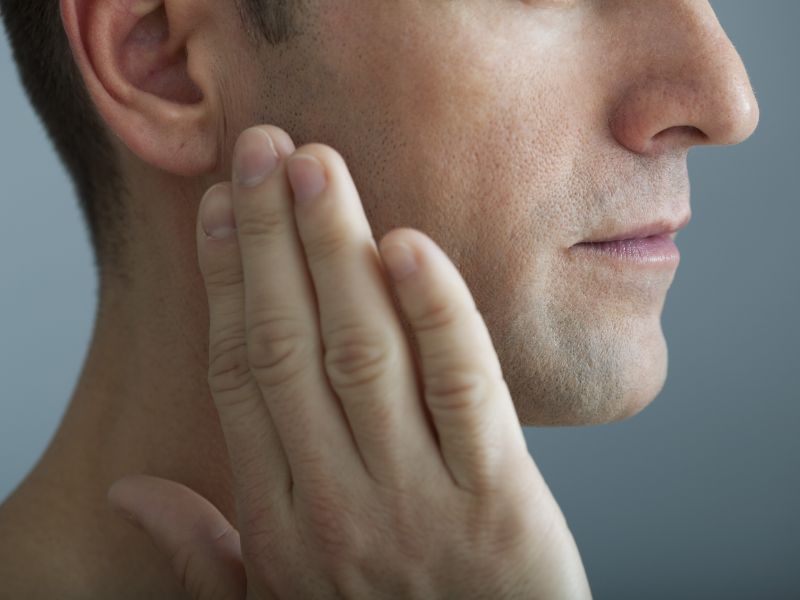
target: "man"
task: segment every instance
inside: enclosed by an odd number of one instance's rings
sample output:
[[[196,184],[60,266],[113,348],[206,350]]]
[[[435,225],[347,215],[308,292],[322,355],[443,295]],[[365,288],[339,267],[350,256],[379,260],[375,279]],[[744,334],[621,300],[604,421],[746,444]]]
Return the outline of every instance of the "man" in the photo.
[[[44,457],[0,510],[0,580],[21,582],[11,589],[26,597],[183,597],[170,565],[142,534],[123,525],[106,507],[109,485],[128,474],[144,473],[184,484],[211,502],[232,523],[236,523],[235,475],[209,385],[209,301],[198,263],[197,216],[200,199],[211,185],[229,179],[234,145],[243,129],[259,123],[275,124],[286,133],[284,144],[326,143],[340,153],[353,178],[376,241],[398,226],[420,230],[436,242],[461,273],[486,324],[522,425],[598,424],[628,418],[643,409],[663,389],[668,357],[659,317],[678,262],[670,240],[690,215],[686,154],[694,144],[738,144],[754,132],[759,112],[744,67],[705,0],[584,0],[345,1],[71,0],[51,1],[2,0],[3,13],[26,85],[74,178],[92,229],[101,281],[99,312],[90,353],[64,419]]]

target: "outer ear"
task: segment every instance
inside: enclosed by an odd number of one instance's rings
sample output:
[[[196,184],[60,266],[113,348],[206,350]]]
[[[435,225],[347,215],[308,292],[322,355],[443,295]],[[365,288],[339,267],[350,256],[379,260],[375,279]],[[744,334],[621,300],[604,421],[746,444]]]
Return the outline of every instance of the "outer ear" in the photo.
[[[210,67],[216,63],[203,56],[202,26],[210,21],[207,9],[215,0],[60,0],[61,15],[72,50],[90,96],[107,125],[134,154],[147,163],[167,172],[186,177],[202,175],[216,168],[221,141],[218,137],[219,99],[215,94],[214,73]]]

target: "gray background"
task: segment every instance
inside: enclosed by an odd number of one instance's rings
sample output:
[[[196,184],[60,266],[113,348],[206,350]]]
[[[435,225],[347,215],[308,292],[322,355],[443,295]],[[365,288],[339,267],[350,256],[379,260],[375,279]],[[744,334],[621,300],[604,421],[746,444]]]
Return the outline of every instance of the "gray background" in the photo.
[[[735,148],[693,149],[691,156],[693,222],[679,237],[683,259],[666,304],[663,322],[670,352],[669,378],[662,395],[642,413],[623,423],[587,428],[525,429],[529,446],[564,511],[578,542],[596,599],[761,599],[800,598],[800,352],[798,248],[800,150],[800,79],[798,75],[800,3],[795,0],[720,0],[712,4],[747,65],[762,110],[761,126],[750,141]],[[67,179],[19,86],[5,40],[0,43],[0,166],[3,204],[0,246],[0,378],[3,398],[0,407],[0,501],[8,495],[38,459],[55,429],[75,384],[88,347],[94,315],[96,283],[87,236]]]

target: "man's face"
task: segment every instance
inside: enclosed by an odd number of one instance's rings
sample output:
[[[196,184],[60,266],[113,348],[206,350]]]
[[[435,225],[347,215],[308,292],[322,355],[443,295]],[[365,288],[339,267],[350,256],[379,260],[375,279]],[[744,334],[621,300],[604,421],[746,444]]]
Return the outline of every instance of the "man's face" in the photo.
[[[576,252],[572,245],[664,220],[679,222],[690,213],[686,157],[689,146],[699,143],[736,143],[751,135],[758,118],[757,106],[741,62],[705,0],[401,0],[318,0],[304,5],[299,23],[303,33],[281,50],[240,51],[226,98],[232,135],[250,124],[265,122],[284,128],[298,145],[322,141],[338,150],[349,165],[377,239],[396,226],[415,227],[432,237],[459,267],[487,323],[522,424],[590,424],[621,419],[637,413],[660,393],[667,375],[667,349],[660,322],[665,297],[675,275],[675,263],[646,266]]]

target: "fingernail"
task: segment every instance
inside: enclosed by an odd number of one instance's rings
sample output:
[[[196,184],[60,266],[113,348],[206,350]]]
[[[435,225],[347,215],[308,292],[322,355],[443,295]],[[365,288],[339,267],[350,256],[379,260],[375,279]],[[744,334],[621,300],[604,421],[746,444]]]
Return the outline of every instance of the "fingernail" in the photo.
[[[200,218],[203,229],[208,236],[215,239],[224,239],[230,236],[236,228],[231,196],[229,188],[225,185],[215,185],[207,191],[200,204]]]
[[[287,168],[288,176],[294,192],[295,201],[300,204],[307,203],[318,197],[327,185],[326,177],[324,169],[319,160],[314,156],[303,154],[299,154],[291,157],[287,163]]]
[[[412,250],[408,245],[402,243],[399,243],[388,246],[383,250],[382,255],[385,263],[392,277],[397,281],[404,279],[413,273],[418,270],[418,264],[415,256]]]
[[[233,164],[233,177],[236,183],[243,187],[255,187],[264,181],[268,175],[274,171],[278,164],[279,157],[269,133],[258,127],[249,129],[242,133],[237,141],[234,151]]]

